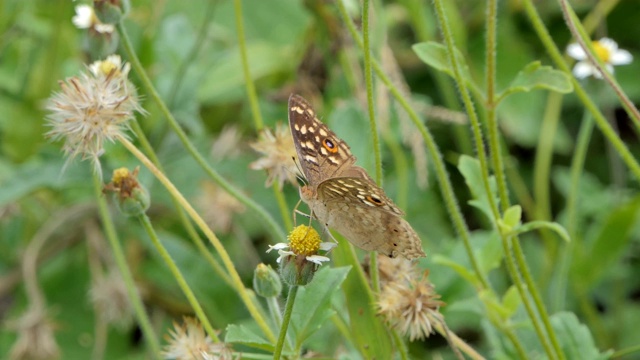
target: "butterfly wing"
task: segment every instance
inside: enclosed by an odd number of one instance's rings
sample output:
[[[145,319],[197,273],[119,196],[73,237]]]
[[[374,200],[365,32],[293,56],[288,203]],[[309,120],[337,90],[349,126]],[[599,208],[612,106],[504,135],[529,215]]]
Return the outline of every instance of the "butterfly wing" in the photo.
[[[353,168],[356,159],[351,152],[349,146],[316,117],[316,113],[308,102],[300,96],[292,94],[289,99],[289,123],[300,165],[308,182],[312,187],[329,178],[339,176],[346,170]]]
[[[318,199],[313,204],[313,211],[317,218],[331,228],[335,229],[356,246],[369,251],[377,251],[391,257],[402,256],[408,259],[412,259],[426,256],[422,248],[421,240],[408,222],[402,218],[403,212],[386,195],[383,190],[372,183],[360,178],[349,177],[328,179],[318,185],[317,194]]]

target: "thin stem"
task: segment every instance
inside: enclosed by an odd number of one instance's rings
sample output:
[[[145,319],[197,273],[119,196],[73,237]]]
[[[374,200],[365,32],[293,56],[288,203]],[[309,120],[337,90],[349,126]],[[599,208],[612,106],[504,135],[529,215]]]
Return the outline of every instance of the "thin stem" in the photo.
[[[173,194],[187,213],[212,244],[218,253],[231,278],[234,287],[253,318],[270,341],[275,341],[275,337],[265,320],[248,293],[228,253],[220,241],[207,225],[201,217],[178,190],[162,172],[157,169],[154,164],[126,138],[120,136],[116,139],[121,143],[140,161],[147,167],[169,192]]]
[[[208,334],[214,342],[221,342],[208,319],[190,287],[169,253],[159,239],[148,216],[144,213],[143,213],[138,216],[138,220],[140,221],[158,252],[174,277],[196,315]]]
[[[571,76],[571,81],[574,87],[574,91],[585,107],[592,115],[598,127],[607,140],[612,144],[627,166],[635,176],[636,180],[640,180],[640,165],[624,143],[619,137],[595,104],[591,99],[578,80],[571,75],[571,71],[551,37],[531,0],[523,0],[523,5],[535,31],[545,47],[548,53],[558,68]]]
[[[249,100],[252,116],[254,121],[254,125],[257,131],[261,130],[264,126],[263,121],[258,102],[256,90],[251,76],[248,59],[242,14],[242,0],[234,0],[234,11],[236,23],[236,30],[238,38],[238,45],[241,59],[247,94]]]
[[[295,285],[290,287],[285,308],[284,316],[277,343],[275,349],[273,359],[275,360],[279,360],[281,356],[284,342],[290,321],[293,308],[297,292],[299,286]]]
[[[286,229],[292,229],[293,227],[291,217],[291,213],[288,206],[282,190],[279,186],[277,182],[274,182],[272,186],[273,188],[274,195],[278,204],[284,224]]]
[[[282,229],[265,209],[241,192],[228,182],[216,171],[207,162],[190,141],[187,136],[173,116],[156,90],[141,63],[134,50],[124,25],[121,23],[117,26],[121,39],[121,43],[126,52],[133,67],[147,91],[149,96],[154,100],[187,151],[196,161],[203,170],[220,186],[239,201],[259,215],[270,229],[275,239],[282,239],[287,237]]]
[[[364,77],[366,86],[368,110],[370,129],[372,137],[373,148],[375,161],[376,179],[378,186],[382,186],[382,164],[379,138],[375,115],[375,111],[373,89],[373,79],[371,65],[372,60],[371,57],[370,36],[369,29],[369,9],[370,7],[369,0],[363,0],[362,23],[362,29],[364,60]]]
[[[267,297],[266,300],[270,313],[277,327],[280,327],[282,323],[282,316],[280,306],[278,302],[277,297]]]
[[[486,195],[492,211],[494,219],[492,219],[494,224],[500,216],[491,189],[489,181],[489,172],[487,163],[486,154],[480,123],[464,79],[462,77],[461,66],[458,62],[455,56],[455,46],[446,14],[444,10],[442,0],[434,0],[434,3],[440,24],[441,31],[447,47],[447,53],[449,61],[452,67],[455,79],[458,85],[459,92],[470,122],[476,147],[477,156],[479,161],[482,174],[482,180]]]
[[[404,341],[397,331],[393,329],[391,329],[391,334],[394,341],[396,345],[396,347],[399,353],[400,357],[401,360],[409,360],[410,358],[409,356],[407,347]]]
[[[214,271],[226,283],[230,286],[233,287],[229,276],[218,262],[206,247],[203,241],[191,222],[189,220],[175,197],[171,196],[172,202],[178,215],[180,221],[187,232],[187,233],[196,246],[201,255],[203,255]],[[132,122],[132,127],[140,144],[156,167],[161,171],[164,171],[158,157],[141,128],[138,121]]]
[[[555,136],[559,122],[563,96],[558,93],[550,93],[547,100],[547,104],[542,121],[536,153],[534,167],[534,183],[533,187],[536,206],[536,211],[535,218],[539,220],[550,221],[552,217],[551,212],[550,195],[550,191],[549,187],[551,167],[553,158],[553,148]],[[556,259],[558,246],[557,241],[551,233],[544,230],[540,232],[544,241],[544,247],[547,253],[545,257],[547,270],[545,274],[550,274],[554,267]],[[542,278],[548,278],[547,275]]]
[[[102,184],[100,179],[94,173],[94,189],[100,215],[105,233],[111,247],[115,261],[124,282],[128,296],[131,301],[136,317],[152,354],[152,358],[159,359],[160,349],[160,345],[147,314],[139,294],[135,286],[135,282],[127,264],[126,259],[118,238],[117,233],[107,206],[106,200],[102,192]]]
[[[487,85],[486,104],[486,112],[490,153],[492,160],[492,164],[499,192],[501,209],[504,212],[509,208],[510,204],[507,185],[505,175],[499,136],[498,121],[496,113],[496,88],[495,84],[496,74],[496,39],[497,17],[497,0],[488,0],[486,13],[487,23],[486,58],[486,81]]]
[[[456,201],[452,186],[447,174],[441,154],[433,137],[417,114],[412,108],[397,88],[386,75],[377,61],[373,60],[372,65],[378,77],[387,87],[391,93],[408,115],[423,137],[426,145],[433,159],[437,177],[444,200],[456,231],[463,241],[464,246],[472,266],[479,280],[479,287],[485,289],[489,288],[489,284],[481,270],[475,255],[472,250],[469,232],[459,207]],[[357,45],[362,49],[363,45],[362,40],[349,16],[342,0],[336,2],[342,18]]]

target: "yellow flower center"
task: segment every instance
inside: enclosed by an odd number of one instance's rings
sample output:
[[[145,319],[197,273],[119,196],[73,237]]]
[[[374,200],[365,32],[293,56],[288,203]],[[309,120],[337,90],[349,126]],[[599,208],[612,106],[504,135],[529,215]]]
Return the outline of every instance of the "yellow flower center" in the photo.
[[[598,41],[594,41],[592,44],[594,50],[596,54],[601,61],[605,63],[609,63],[611,55],[610,51]]]
[[[316,254],[320,248],[321,241],[320,236],[314,228],[303,225],[299,225],[291,231],[288,237],[290,248],[295,254],[307,256]]]
[[[122,183],[124,180],[130,176],[130,174],[129,170],[125,167],[122,167],[115,170],[114,169],[112,180],[113,183],[118,185]]]
[[[100,72],[105,75],[109,75],[113,70],[117,70],[118,66],[112,62],[108,60],[103,60],[105,61],[100,61],[99,66],[99,68],[98,66]]]

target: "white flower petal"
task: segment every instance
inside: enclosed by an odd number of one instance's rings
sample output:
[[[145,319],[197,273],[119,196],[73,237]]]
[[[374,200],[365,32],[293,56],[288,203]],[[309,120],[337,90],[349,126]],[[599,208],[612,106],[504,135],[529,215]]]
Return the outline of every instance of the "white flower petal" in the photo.
[[[284,259],[290,256],[295,256],[295,254],[293,252],[289,251],[279,250],[278,253],[280,255],[277,260],[277,263],[280,263],[282,259]]]
[[[280,250],[285,249],[289,247],[289,244],[287,243],[278,243],[274,245],[269,245],[269,249],[266,252],[268,253],[273,250]]]
[[[582,48],[578,43],[573,43],[569,45],[568,44],[567,51],[568,55],[577,60],[583,60],[587,58],[586,54]]]
[[[613,65],[623,65],[631,63],[633,59],[633,57],[629,51],[619,49],[612,54],[610,59],[610,63]]]
[[[576,63],[573,69],[573,73],[576,78],[581,79],[585,78],[594,74],[596,71],[590,63],[586,61],[579,61],[581,62]]]
[[[93,11],[93,7],[88,5],[79,5],[75,7],[76,15],[72,18],[72,22],[77,28],[82,29],[86,29],[91,27],[94,12]]]
[[[322,265],[322,262],[330,261],[330,259],[328,257],[317,255],[306,256],[306,260],[314,263],[320,265]]]
[[[337,245],[336,243],[328,242],[322,242],[320,245],[320,250],[329,251],[336,247],[337,247]]]

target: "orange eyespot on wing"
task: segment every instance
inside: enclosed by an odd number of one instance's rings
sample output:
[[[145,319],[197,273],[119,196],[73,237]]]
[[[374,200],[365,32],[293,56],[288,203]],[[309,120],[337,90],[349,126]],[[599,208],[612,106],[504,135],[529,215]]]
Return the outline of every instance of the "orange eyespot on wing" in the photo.
[[[383,206],[384,204],[384,202],[380,199],[377,197],[371,195],[367,195],[366,198],[367,201],[376,205],[377,206]]]
[[[328,138],[326,138],[322,140],[322,144],[325,149],[331,153],[337,153],[338,151],[338,147],[336,143],[335,142]]]

